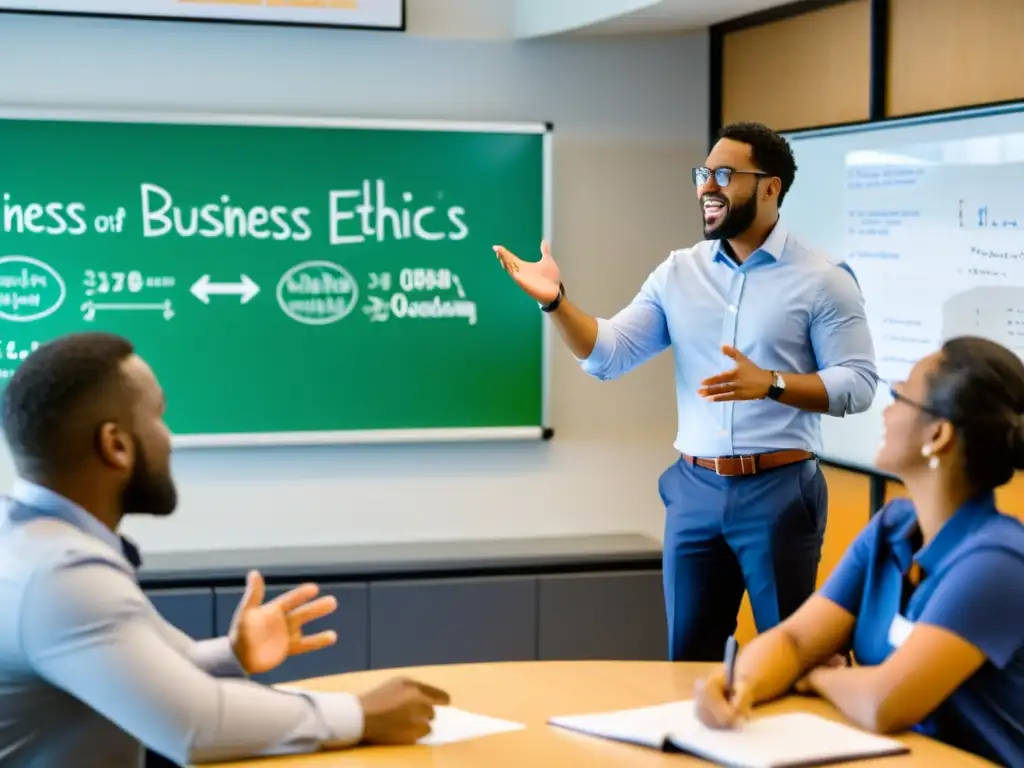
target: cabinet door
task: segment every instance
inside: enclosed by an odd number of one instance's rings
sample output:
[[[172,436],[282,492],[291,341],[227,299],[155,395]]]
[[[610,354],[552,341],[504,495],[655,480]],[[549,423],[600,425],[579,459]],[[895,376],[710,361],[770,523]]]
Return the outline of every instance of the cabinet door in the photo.
[[[290,658],[275,670],[253,677],[257,680],[270,684],[304,679],[367,669],[369,664],[367,607],[368,603],[366,583],[334,584],[320,584],[320,595],[334,595],[339,605],[335,612],[304,627],[305,634],[313,634],[321,631],[334,630],[338,637],[334,646]],[[244,592],[242,587],[216,588],[216,627],[221,634],[228,631],[235,610]],[[271,600],[297,585],[268,586],[265,601]]]
[[[186,589],[146,589],[146,594],[156,609],[165,620],[197,641],[215,637],[214,618],[214,594],[211,588],[190,588]]]
[[[568,574],[539,577],[539,659],[547,660],[600,659],[627,660],[667,660],[667,626],[664,606],[661,570],[655,571]]]
[[[400,581],[376,583],[370,585],[370,660],[372,669],[433,664],[535,659],[536,654],[536,580],[531,577],[482,577]]]

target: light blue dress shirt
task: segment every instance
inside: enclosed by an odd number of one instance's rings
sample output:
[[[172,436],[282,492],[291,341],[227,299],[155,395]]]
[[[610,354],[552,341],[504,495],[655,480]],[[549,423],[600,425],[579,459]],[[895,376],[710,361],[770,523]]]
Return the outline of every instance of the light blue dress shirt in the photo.
[[[610,319],[599,318],[597,342],[590,356],[581,362],[583,370],[602,381],[618,378],[671,346],[675,355],[678,425],[675,449],[698,458],[739,455],[785,449],[804,449],[818,454],[821,450],[820,414],[794,408],[769,399],[719,403],[707,402],[697,394],[703,379],[730,369],[736,364],[721,352],[722,345],[734,346],[761,368],[793,373],[818,373],[829,395],[829,415],[840,417],[865,411],[873,401],[877,380],[874,351],[859,285],[847,266],[806,245],[779,222],[763,245],[742,264],[737,264],[722,249],[720,241],[704,241],[692,247],[672,252],[649,276],[632,302]]]
[[[165,621],[142,592],[131,564],[124,557],[120,538],[71,501],[38,485],[19,482],[0,509],[0,708],[0,765],[39,768],[142,768],[143,744],[179,763],[190,764],[345,747],[357,743],[362,736],[363,714],[358,698],[353,694],[291,691],[271,688],[246,679],[226,637],[196,642]]]

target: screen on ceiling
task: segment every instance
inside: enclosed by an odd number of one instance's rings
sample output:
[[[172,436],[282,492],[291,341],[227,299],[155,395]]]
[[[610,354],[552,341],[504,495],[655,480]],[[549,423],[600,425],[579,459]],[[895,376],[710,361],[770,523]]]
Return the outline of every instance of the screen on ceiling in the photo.
[[[0,4],[0,10],[45,12],[63,14],[141,17],[282,24],[296,24],[400,30],[404,28],[404,0],[17,0],[13,1],[3,0]]]
[[[862,287],[881,380],[869,412],[843,418],[822,417],[823,459],[870,471],[875,470],[874,457],[882,438],[882,412],[890,398],[887,382],[904,379],[913,363],[938,348],[944,339],[959,335],[987,336],[1024,357],[1024,103],[997,107],[838,128],[787,133],[798,164],[797,178],[781,209],[783,221],[812,244],[848,262]]]

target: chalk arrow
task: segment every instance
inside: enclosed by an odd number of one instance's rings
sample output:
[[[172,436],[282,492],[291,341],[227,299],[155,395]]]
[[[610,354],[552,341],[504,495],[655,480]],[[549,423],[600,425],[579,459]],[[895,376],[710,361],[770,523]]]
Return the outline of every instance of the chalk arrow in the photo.
[[[247,303],[260,291],[260,287],[245,274],[240,275],[240,282],[234,283],[217,283],[211,282],[210,275],[206,274],[201,277],[191,286],[190,291],[195,297],[205,304],[209,304],[211,295],[239,295],[241,304]]]

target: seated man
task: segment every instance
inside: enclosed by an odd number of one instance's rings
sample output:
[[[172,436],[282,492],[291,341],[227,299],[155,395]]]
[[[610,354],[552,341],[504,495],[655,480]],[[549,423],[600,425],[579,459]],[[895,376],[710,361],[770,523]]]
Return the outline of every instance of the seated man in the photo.
[[[264,605],[262,578],[253,573],[228,638],[196,643],[163,620],[143,594],[117,530],[124,514],[170,515],[178,499],[170,471],[170,433],[163,420],[164,398],[154,374],[126,340],[108,333],[69,335],[40,347],[18,367],[3,395],[2,423],[20,478],[0,516],[0,732],[0,764],[53,768],[140,768],[144,746],[178,763],[185,764],[344,748],[361,742],[412,743],[428,733],[434,705],[448,702],[444,692],[406,679],[394,680],[361,696],[279,690],[247,680],[245,674],[274,668],[289,655],[334,643],[333,634],[302,637],[301,625],[334,609],[331,597],[312,601],[317,589],[310,584]]]
[[[1024,365],[1010,350],[985,339],[965,337],[948,340],[939,351],[916,363],[906,381],[892,387],[893,403],[886,409],[884,438],[876,459],[876,466],[901,478],[910,496],[888,503],[857,538],[823,588],[783,624],[753,640],[737,659],[735,687],[727,697],[721,673],[697,686],[696,697],[701,720],[713,727],[730,727],[752,706],[791,691],[822,695],[857,725],[880,732],[898,732],[909,728],[1006,766],[1024,766],[1024,524],[998,511],[993,490],[1011,480],[1015,468],[1024,468]],[[825,662],[851,640],[858,667],[836,666]]]

